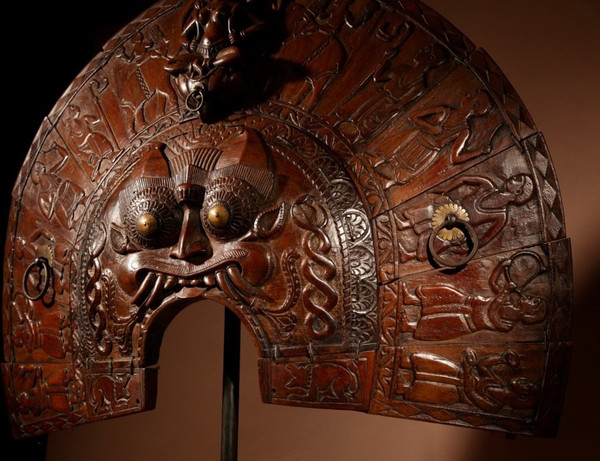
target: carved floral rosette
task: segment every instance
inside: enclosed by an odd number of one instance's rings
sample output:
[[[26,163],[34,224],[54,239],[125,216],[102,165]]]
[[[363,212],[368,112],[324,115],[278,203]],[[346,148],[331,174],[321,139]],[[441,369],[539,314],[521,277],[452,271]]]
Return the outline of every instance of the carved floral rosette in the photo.
[[[156,363],[162,335],[170,320],[185,306],[202,299],[214,299],[236,313],[256,341],[263,401],[271,403],[359,411],[526,434],[551,435],[557,430],[569,356],[571,261],[557,180],[545,143],[517,95],[492,60],[445,20],[417,1],[275,2],[193,1],[183,4],[167,0],[156,4],[120,32],[72,83],[39,130],[16,183],[7,237],[3,310],[4,361],[2,375],[15,436],[23,437],[153,408],[156,391]]]

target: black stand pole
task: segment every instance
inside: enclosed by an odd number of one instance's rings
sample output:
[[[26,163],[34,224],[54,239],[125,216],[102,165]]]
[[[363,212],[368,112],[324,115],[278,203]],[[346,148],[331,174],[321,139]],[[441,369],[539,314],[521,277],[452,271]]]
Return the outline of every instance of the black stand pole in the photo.
[[[223,377],[222,410],[221,443],[221,461],[237,461],[239,393],[240,342],[240,321],[235,314],[226,308],[225,313],[224,337]]]

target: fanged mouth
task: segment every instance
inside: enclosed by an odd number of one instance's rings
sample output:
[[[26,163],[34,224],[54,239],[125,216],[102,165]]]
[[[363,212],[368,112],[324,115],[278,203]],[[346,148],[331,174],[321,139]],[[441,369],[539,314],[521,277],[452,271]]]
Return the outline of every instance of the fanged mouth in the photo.
[[[234,250],[212,258],[201,265],[176,265],[168,262],[148,261],[146,265],[142,260],[135,261],[140,268],[137,272],[137,277],[144,276],[142,281],[132,300],[133,303],[145,309],[153,309],[159,306],[166,297],[174,293],[187,289],[185,296],[190,298],[199,296],[209,289],[218,288],[227,298],[247,306],[251,306],[257,291],[243,276],[236,261],[242,259],[249,254],[243,250]]]
[[[218,53],[220,51],[226,47],[227,41],[223,39],[218,42],[214,43],[210,45],[202,44],[203,43],[198,44],[197,51],[201,53],[205,58],[210,59],[214,59]]]

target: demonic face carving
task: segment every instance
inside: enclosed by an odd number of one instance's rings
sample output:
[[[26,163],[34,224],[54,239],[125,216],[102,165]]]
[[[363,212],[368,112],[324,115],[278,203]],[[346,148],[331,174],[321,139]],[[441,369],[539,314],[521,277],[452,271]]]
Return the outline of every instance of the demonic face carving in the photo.
[[[116,186],[96,208],[80,254],[82,276],[78,282],[77,301],[85,306],[78,321],[85,326],[84,341],[100,360],[116,359],[140,352],[140,359],[152,362],[153,338],[159,336],[174,313],[197,299],[213,299],[236,311],[255,335],[261,354],[277,354],[272,345],[281,344],[293,351],[310,351],[309,341],[356,351],[357,334],[373,341],[371,317],[375,312],[372,265],[362,261],[370,254],[366,229],[366,216],[360,210],[359,199],[340,165],[320,153],[319,144],[298,133],[297,144],[277,137],[283,132],[296,141],[282,126],[270,124],[255,129],[220,126],[198,131],[200,125],[192,119],[184,130],[173,130],[131,152],[132,163],[122,165],[123,177],[116,176]],[[352,222],[335,210],[351,207]],[[311,163],[302,157],[305,151],[314,153],[315,161]],[[343,237],[346,231],[351,232],[352,240]],[[149,330],[159,335],[146,335]]]
[[[263,238],[278,226],[277,217],[271,217],[268,209],[275,184],[275,176],[269,155],[257,134],[250,130],[239,133],[225,145],[218,147],[196,146],[192,148],[172,150],[168,145],[152,143],[144,149],[137,178],[117,195],[110,232],[110,240],[113,251],[122,256],[117,273],[118,284],[131,297],[134,304],[143,308],[155,308],[170,294],[177,293],[183,297],[196,297],[215,286],[232,301],[250,304],[256,286],[266,281],[271,275],[272,258],[267,245],[255,241],[260,228]],[[250,263],[252,271],[246,268]]]
[[[228,306],[251,331],[258,349],[262,396],[265,402],[312,407],[347,409],[521,433],[550,434],[556,429],[569,350],[571,266],[556,178],[543,139],[513,90],[490,59],[444,21],[415,2],[282,2],[278,0],[190,0],[160,3],[126,27],[82,73],[42,127],[15,186],[5,270],[3,323],[5,362],[0,364],[15,432],[23,437],[152,408],[156,386],[156,364],[162,333],[175,314],[196,299],[211,298]]]

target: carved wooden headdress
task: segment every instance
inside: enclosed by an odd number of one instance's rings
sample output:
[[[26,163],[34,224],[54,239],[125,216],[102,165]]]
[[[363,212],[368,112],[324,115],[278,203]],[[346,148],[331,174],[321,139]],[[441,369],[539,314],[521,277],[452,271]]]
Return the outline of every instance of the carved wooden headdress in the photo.
[[[558,185],[546,146],[520,99],[493,61],[445,20],[416,0],[277,1],[163,0],[116,35],[70,86],[38,133],[16,183],[6,245],[2,324],[4,341],[3,382],[15,436],[24,437],[152,408],[156,389],[156,362],[163,330],[178,311],[197,299],[214,299],[233,311],[250,331],[258,348],[262,399],[269,403],[350,410],[528,434],[552,435],[557,428],[570,349],[570,246],[566,238]]]

